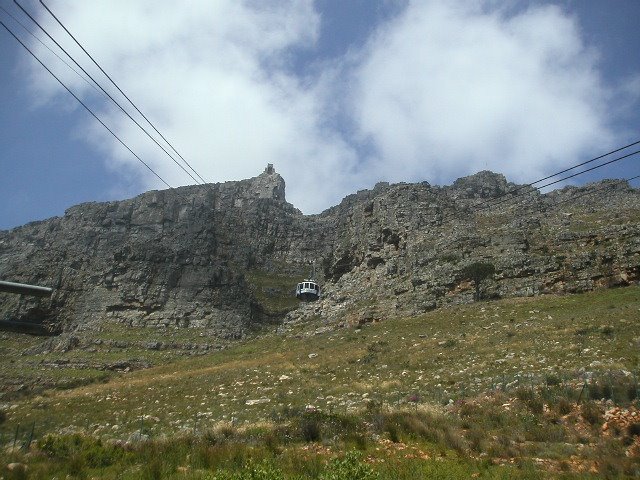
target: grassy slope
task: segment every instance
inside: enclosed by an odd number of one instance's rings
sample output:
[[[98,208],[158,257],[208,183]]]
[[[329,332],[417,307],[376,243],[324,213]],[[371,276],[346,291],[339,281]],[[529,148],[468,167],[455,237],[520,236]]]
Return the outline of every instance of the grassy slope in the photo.
[[[538,383],[551,374],[580,381],[578,369],[590,371],[626,370],[638,375],[640,331],[640,288],[633,287],[572,296],[516,299],[447,308],[409,319],[391,319],[359,329],[346,328],[313,335],[314,325],[301,326],[285,335],[270,334],[230,349],[153,368],[119,375],[107,382],[64,391],[48,391],[44,395],[16,402],[9,409],[10,424],[36,422],[40,431],[71,426],[100,431],[110,436],[122,437],[137,429],[141,414],[159,418],[153,426],[153,433],[172,433],[192,426],[196,414],[203,425],[234,417],[241,421],[253,421],[268,417],[273,410],[287,406],[313,405],[326,410],[344,411],[362,407],[370,397],[391,405],[403,403],[409,395],[416,394],[424,399],[447,400],[489,389],[499,384]],[[260,400],[264,402],[249,406],[247,400]],[[66,355],[73,358],[73,350]]]
[[[506,397],[515,395],[519,387],[543,384],[551,380],[577,392],[590,371],[606,380],[625,370],[631,379],[640,374],[640,288],[632,287],[572,296],[515,299],[446,308],[414,318],[387,320],[360,328],[339,328],[313,334],[324,325],[298,325],[284,334],[269,334],[226,350],[177,361],[146,370],[115,375],[107,382],[61,391],[47,391],[42,395],[13,402],[7,406],[7,421],[1,426],[6,443],[20,423],[22,431],[34,424],[36,438],[48,432],[80,430],[102,438],[126,438],[141,428],[154,438],[188,432],[203,432],[222,422],[231,420],[238,426],[281,417],[285,412],[312,405],[324,412],[346,415],[363,409],[373,400],[391,409],[413,408],[413,402],[442,404],[495,389],[506,390]],[[566,449],[568,456],[576,452],[574,447]],[[72,351],[60,357],[77,355]],[[562,455],[555,450],[552,456]]]

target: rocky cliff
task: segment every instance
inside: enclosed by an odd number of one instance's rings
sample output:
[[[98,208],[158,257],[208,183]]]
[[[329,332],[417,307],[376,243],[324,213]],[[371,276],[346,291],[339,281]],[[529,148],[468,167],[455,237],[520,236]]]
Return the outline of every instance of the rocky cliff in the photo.
[[[544,195],[530,187],[514,185],[498,174],[484,171],[444,187],[423,184],[380,184],[345,198],[340,204],[318,215],[305,216],[285,200],[285,181],[269,166],[261,175],[248,180],[149,192],[126,201],[82,204],[69,209],[63,216],[0,232],[0,279],[54,287],[51,299],[36,299],[0,293],[0,319],[47,323],[67,332],[98,328],[106,322],[161,328],[206,327],[212,336],[225,339],[242,337],[246,332],[265,324],[319,316],[331,321],[361,323],[401,314],[416,314],[444,304],[473,301],[473,284],[462,272],[471,262],[482,261],[495,265],[495,274],[482,285],[484,298],[575,292],[636,282],[640,279],[640,192],[621,181],[606,181],[579,188],[568,187]],[[293,295],[295,283],[307,275],[312,261],[316,262],[318,279],[323,285],[322,300],[299,306]]]

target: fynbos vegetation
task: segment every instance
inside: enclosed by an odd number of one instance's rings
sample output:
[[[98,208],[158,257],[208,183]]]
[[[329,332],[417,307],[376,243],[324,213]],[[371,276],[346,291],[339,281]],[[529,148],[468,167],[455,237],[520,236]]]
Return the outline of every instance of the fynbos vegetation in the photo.
[[[1,426],[5,478],[46,478],[70,476],[78,478],[374,478],[386,479],[438,478],[631,478],[638,475],[640,464],[640,392],[638,362],[640,295],[637,286],[574,296],[505,300],[437,310],[418,317],[393,319],[361,325],[291,324],[231,348],[145,370],[115,373],[105,382],[10,401],[3,406],[7,419]],[[66,358],[102,354],[72,349]],[[603,334],[601,323],[612,327],[614,334]],[[29,357],[15,357],[28,369]]]

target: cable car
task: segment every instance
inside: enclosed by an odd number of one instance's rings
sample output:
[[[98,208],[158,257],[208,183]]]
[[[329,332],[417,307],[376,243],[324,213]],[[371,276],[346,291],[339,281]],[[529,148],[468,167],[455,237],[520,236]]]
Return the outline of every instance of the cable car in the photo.
[[[318,284],[313,280],[305,279],[304,281],[297,284],[296,291],[296,296],[299,300],[306,301],[315,301],[319,299],[320,295],[320,288]]]

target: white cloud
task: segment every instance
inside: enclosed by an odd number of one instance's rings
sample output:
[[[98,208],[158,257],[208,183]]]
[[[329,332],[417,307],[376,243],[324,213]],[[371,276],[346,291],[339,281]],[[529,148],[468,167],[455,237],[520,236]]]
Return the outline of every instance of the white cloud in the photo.
[[[378,167],[394,180],[422,178],[442,182],[485,168],[502,172],[513,179],[530,180],[561,165],[573,163],[580,155],[598,152],[612,140],[604,109],[609,94],[601,83],[597,68],[597,57],[583,45],[575,20],[555,6],[535,7],[511,16],[482,2],[429,1],[413,3],[401,16],[381,29],[368,45],[356,75],[358,90],[353,106],[362,134],[376,145],[380,156]]]
[[[585,47],[576,21],[557,7],[542,6],[510,15],[498,2],[432,1],[410,3],[400,15],[380,26],[364,48],[325,65],[314,64],[315,75],[297,76],[292,66],[298,51],[318,49],[321,17],[310,0],[158,2],[154,0],[95,0],[88,2],[53,0],[47,3],[165,135],[206,179],[215,182],[252,177],[271,162],[286,179],[288,200],[309,214],[335,204],[345,195],[381,179],[396,181],[428,180],[439,183],[488,167],[517,180],[527,180],[575,161],[581,155],[599,151],[613,139],[604,107],[611,93],[601,84],[596,55]],[[95,101],[99,96],[76,75],[57,67],[66,82],[86,96],[127,144],[172,185],[194,183],[113,106]],[[138,167],[138,162],[96,123],[88,120],[81,130],[116,169],[139,172],[144,188],[163,188],[152,175]],[[64,99],[66,94],[38,68],[32,69],[32,83],[39,99]],[[39,16],[58,39],[64,37],[49,15]],[[339,125],[348,124],[356,133],[350,136]],[[79,57],[78,51],[68,40],[65,44]]]
[[[356,160],[353,149],[340,139],[336,131],[327,131],[322,125],[323,104],[319,84],[305,85],[288,68],[296,49],[314,48],[318,36],[320,19],[311,1],[288,0],[265,2],[220,1],[191,2],[178,5],[151,1],[51,2],[52,9],[145,113],[205,179],[216,182],[250,177],[259,174],[267,163],[273,163],[288,181],[288,197],[294,204],[308,211],[319,210],[350,190],[354,182],[340,181],[340,173]],[[98,109],[113,129],[135,152],[172,185],[193,183],[169,158],[113,106],[103,106]],[[88,139],[107,155],[118,169],[138,161],[98,124],[89,122],[84,127]],[[49,98],[62,92],[39,70],[34,68],[35,84],[41,97]],[[74,74],[62,73],[66,82],[87,95],[92,89]],[[154,176],[142,169],[146,188],[163,188]],[[60,31],[44,13],[41,17],[52,32]],[[70,46],[76,56],[78,49]]]

